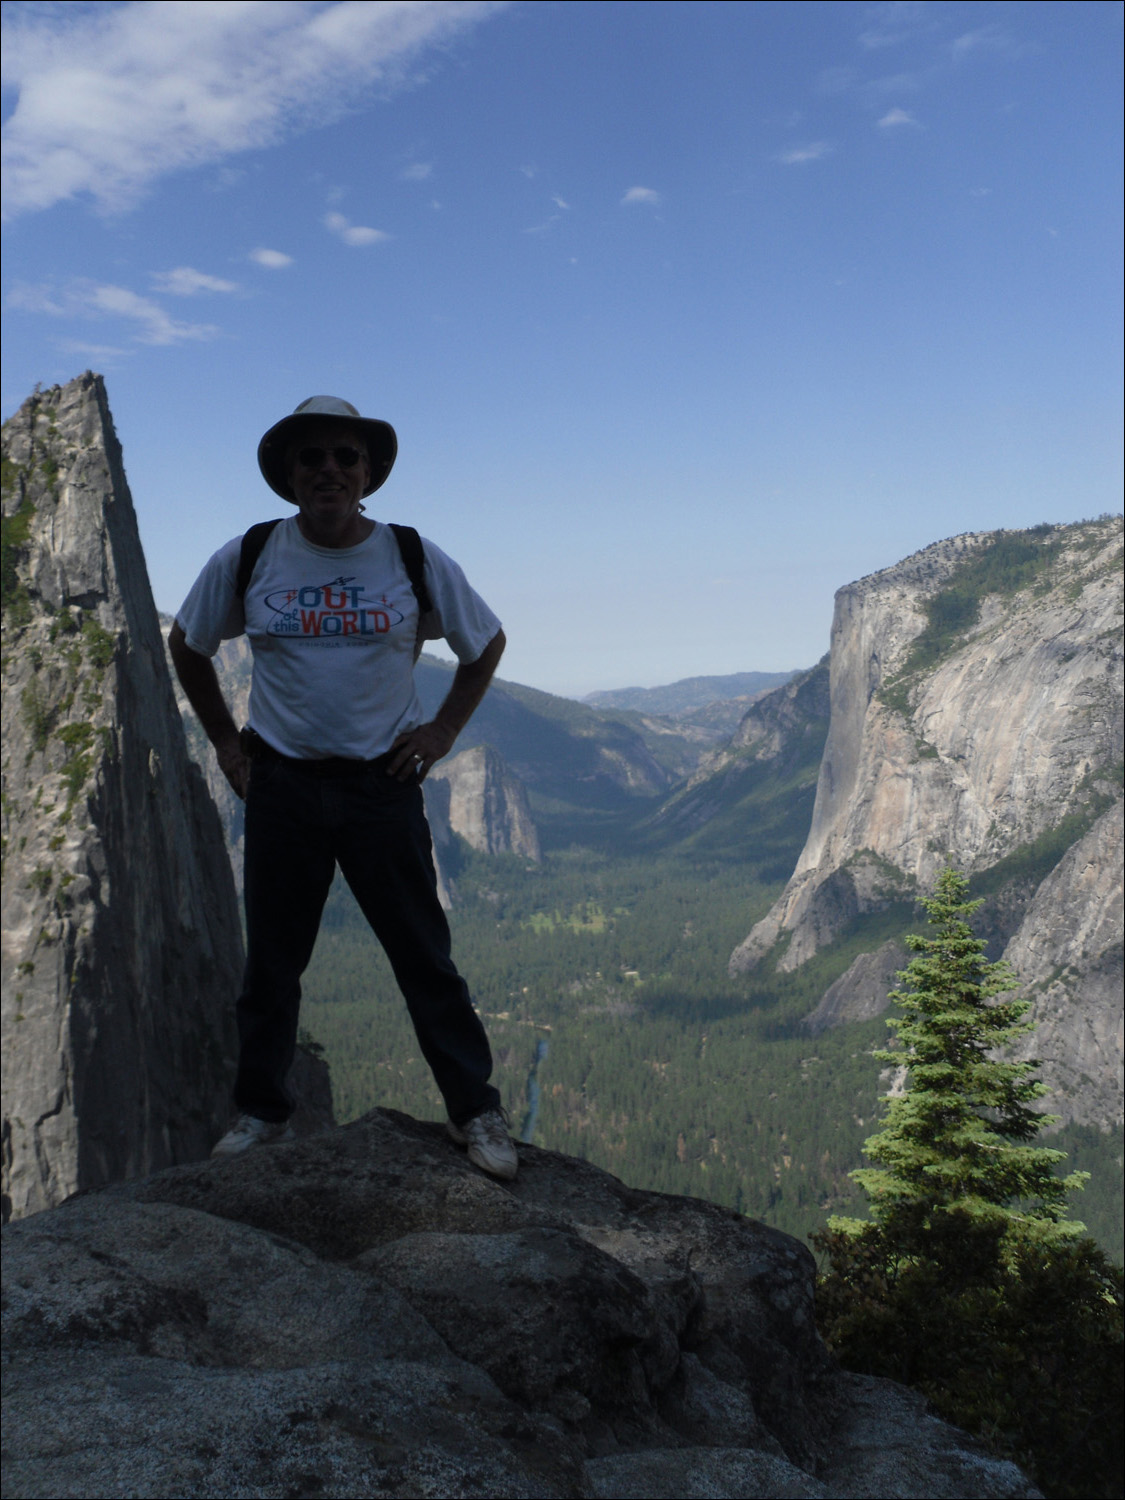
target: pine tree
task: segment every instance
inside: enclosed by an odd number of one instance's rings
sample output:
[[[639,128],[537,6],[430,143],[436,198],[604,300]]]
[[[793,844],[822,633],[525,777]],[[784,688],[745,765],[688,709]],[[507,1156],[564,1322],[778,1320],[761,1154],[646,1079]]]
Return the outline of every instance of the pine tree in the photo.
[[[915,957],[901,976],[909,987],[890,993],[904,1014],[887,1021],[897,1035],[901,1049],[881,1051],[875,1057],[908,1072],[909,1090],[888,1096],[883,1128],[865,1143],[865,1154],[878,1165],[851,1173],[867,1195],[875,1224],[904,1236],[940,1232],[939,1220],[951,1216],[1002,1229],[1008,1238],[1058,1242],[1084,1233],[1084,1224],[1065,1221],[1067,1193],[1081,1187],[1089,1174],[1054,1175],[1054,1167],[1066,1154],[1027,1144],[1056,1119],[1031,1107],[1048,1090],[1036,1077],[1038,1062],[1003,1061],[996,1051],[1034,1027],[1024,1019],[1031,1002],[1008,997],[1018,984],[1008,964],[986,961],[983,942],[974,936],[968,920],[981,902],[968,900],[968,881],[951,868],[940,875],[933,897],[923,901],[934,935],[905,938]],[[830,1227],[858,1234],[861,1221],[833,1220]]]
[[[1031,1107],[1046,1091],[1036,1076],[1037,1063],[1005,1061],[996,1051],[1030,1030],[1027,1001],[1010,997],[1017,981],[1007,965],[988,962],[968,920],[980,903],[969,900],[965,877],[947,869],[926,902],[932,935],[906,938],[916,956],[903,973],[905,987],[891,994],[903,1013],[889,1022],[900,1045],[875,1056],[904,1070],[910,1087],[887,1095],[883,1128],[864,1145],[875,1166],[852,1172],[868,1197],[871,1221],[835,1219],[812,1241],[829,1262],[818,1286],[818,1324],[829,1346],[849,1369],[904,1381],[923,1392],[946,1418],[977,1433],[1032,1472],[1046,1495],[1065,1498],[1121,1495],[1122,1274],[1066,1215],[1066,1193],[1083,1185],[1087,1173],[1053,1174],[1064,1154],[1029,1144],[1052,1119]]]

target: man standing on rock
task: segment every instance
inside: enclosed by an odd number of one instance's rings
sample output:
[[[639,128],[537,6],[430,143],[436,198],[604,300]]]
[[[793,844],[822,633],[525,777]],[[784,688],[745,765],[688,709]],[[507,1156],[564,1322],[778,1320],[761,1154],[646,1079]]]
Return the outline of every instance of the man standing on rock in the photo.
[[[260,470],[273,491],[297,506],[297,515],[230,541],[209,560],[176,617],[169,643],[177,675],[235,792],[246,800],[245,845],[246,974],[237,1010],[241,1051],[234,1098],[240,1116],[212,1153],[221,1157],[292,1136],[287,1078],[296,1047],[301,976],[309,961],[337,863],[389,958],[448,1111],[448,1133],[484,1171],[513,1178],[519,1164],[491,1078],[492,1060],[485,1031],[450,955],[450,933],[438,897],[420,782],[449,750],[488,688],[506,643],[499,621],[450,558],[414,532],[365,518],[362,501],[385,482],[398,452],[394,428],[335,397],[312,397],[265,433],[257,450]],[[254,657],[248,728],[238,733],[210,661],[222,641],[246,632]],[[412,675],[422,640],[445,638],[460,662],[448,694],[433,720],[425,721]]]

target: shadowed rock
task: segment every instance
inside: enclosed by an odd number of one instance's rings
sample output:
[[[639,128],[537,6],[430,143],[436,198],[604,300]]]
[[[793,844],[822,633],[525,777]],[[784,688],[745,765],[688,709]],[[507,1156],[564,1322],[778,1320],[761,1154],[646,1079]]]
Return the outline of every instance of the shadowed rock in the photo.
[[[926,1415],[922,1401],[890,1383],[841,1375],[825,1352],[812,1323],[813,1263],[799,1242],[709,1203],[632,1190],[589,1164],[521,1145],[521,1175],[509,1185],[479,1174],[438,1127],[379,1109],[346,1128],[239,1158],[175,1167],[142,1181],[93,1192],[5,1229],[5,1493],[27,1495],[287,1495],[616,1496],[638,1495],[1031,1496],[1036,1493],[1014,1467],[986,1456],[964,1435]]]
[[[206,1154],[226,1118],[235,1044],[233,1003],[241,978],[242,950],[238,910],[219,818],[188,753],[167,670],[131,499],[101,377],[90,374],[33,396],[4,426],[4,831],[7,855],[3,893],[3,977],[4,1211],[17,1217],[59,1202],[73,1191]]]

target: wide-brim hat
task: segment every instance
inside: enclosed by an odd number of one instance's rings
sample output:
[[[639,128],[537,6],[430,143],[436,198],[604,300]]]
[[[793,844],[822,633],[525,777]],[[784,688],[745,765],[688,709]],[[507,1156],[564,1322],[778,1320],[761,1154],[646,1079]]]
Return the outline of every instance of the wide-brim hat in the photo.
[[[397,437],[392,425],[382,420],[362,417],[351,403],[333,396],[315,396],[305,400],[289,415],[270,428],[261,439],[258,449],[258,463],[263,477],[275,492],[292,503],[297,503],[287,473],[286,454],[295,442],[300,440],[302,427],[323,426],[326,420],[339,420],[365,438],[369,462],[369,483],[362,493],[365,498],[380,487],[388,477],[397,455]]]

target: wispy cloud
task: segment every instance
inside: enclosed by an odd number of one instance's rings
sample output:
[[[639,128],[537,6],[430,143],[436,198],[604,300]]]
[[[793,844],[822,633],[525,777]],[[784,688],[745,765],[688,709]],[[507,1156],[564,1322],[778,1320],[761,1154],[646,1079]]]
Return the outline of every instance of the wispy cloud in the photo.
[[[902,126],[918,126],[917,119],[907,111],[895,106],[876,122],[880,128],[890,128]]]
[[[790,165],[806,163],[819,160],[832,153],[834,148],[829,142],[817,141],[790,148],[779,153],[777,159],[784,164]]]
[[[420,77],[420,58],[505,7],[502,0],[386,0],[382,3],[202,3],[198,0],[139,0],[123,6],[32,5],[6,8],[3,30],[3,84],[19,95],[3,135],[6,211],[12,217],[87,193],[104,209],[127,208],[159,175],[219,161],[233,153],[265,146],[333,118]]]
[[[137,342],[155,345],[168,345],[186,341],[205,341],[217,337],[221,330],[213,325],[185,323],[172,319],[159,304],[124,287],[85,280],[74,280],[59,293],[44,285],[23,285],[13,288],[7,299],[8,305],[17,310],[44,313],[57,317],[124,319],[134,325],[133,339]]]
[[[955,38],[951,44],[951,50],[954,58],[961,58],[975,52],[986,51],[1015,52],[1020,49],[1008,32],[996,23],[990,23],[969,31]]]
[[[869,5],[865,11],[865,25],[859,36],[859,44],[866,50],[876,50],[898,45],[921,31],[931,29],[934,21],[933,10],[924,0],[885,0],[885,3]]]
[[[571,205],[558,194],[550,194],[550,200],[557,211],[548,215],[546,219],[525,228],[523,232],[527,234],[544,234],[550,231],[556,223],[560,222],[564,214],[571,210]]]
[[[249,253],[248,259],[265,268],[272,269],[283,269],[293,264],[293,257],[281,251],[265,247],[258,247]]]
[[[370,227],[352,224],[343,214],[334,211],[325,215],[323,222],[326,228],[339,237],[345,243],[354,247],[361,247],[387,240],[391,237],[386,232]]]
[[[626,191],[620,201],[622,206],[644,205],[657,206],[662,202],[662,195],[656,190],[642,186],[633,186]]]
[[[432,163],[426,162],[414,162],[407,166],[400,175],[403,180],[412,181],[423,181],[431,176],[433,169]]]
[[[159,293],[177,296],[192,296],[201,293],[231,293],[240,289],[236,283],[201,272],[190,267],[178,267],[168,272],[152,273],[153,288]]]

